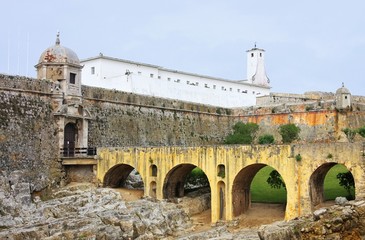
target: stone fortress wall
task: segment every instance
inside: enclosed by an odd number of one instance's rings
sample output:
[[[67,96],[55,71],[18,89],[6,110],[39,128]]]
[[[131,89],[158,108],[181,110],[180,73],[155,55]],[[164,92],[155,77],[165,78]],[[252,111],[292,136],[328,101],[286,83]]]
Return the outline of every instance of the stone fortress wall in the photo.
[[[105,89],[82,86],[83,105],[91,113],[92,119],[89,124],[88,131],[88,147],[153,146],[199,146],[221,144],[223,140],[232,130],[232,126],[238,121],[258,123],[260,127],[259,136],[266,133],[273,134],[277,142],[280,143],[279,126],[288,123],[296,123],[301,129],[301,142],[317,142],[348,141],[341,130],[346,127],[355,128],[361,127],[365,121],[365,112],[363,106],[363,98],[355,99],[352,111],[337,111],[331,102],[330,96],[324,104],[323,100],[296,104],[282,103],[269,106],[257,106],[239,109],[227,109],[145,96]],[[53,113],[54,109],[51,96],[55,86],[49,81],[14,76],[0,75],[0,170],[7,172],[22,171],[24,179],[31,184],[30,191],[39,191],[46,187],[60,183],[65,176],[64,170],[59,160],[59,149],[57,133],[64,131],[56,125]],[[357,141],[363,141],[359,136]]]

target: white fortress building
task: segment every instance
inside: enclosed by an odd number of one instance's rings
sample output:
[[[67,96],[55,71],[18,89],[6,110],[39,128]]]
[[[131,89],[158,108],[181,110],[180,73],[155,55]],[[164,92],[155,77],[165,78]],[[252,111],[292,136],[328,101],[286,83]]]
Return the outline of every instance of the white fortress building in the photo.
[[[265,96],[270,94],[270,90],[269,79],[266,74],[264,62],[264,50],[255,47],[247,51],[247,80],[230,80],[202,75],[169,69],[159,66],[104,56],[101,52],[98,56],[82,60],[81,63],[83,65],[81,81],[85,85],[118,90],[132,93],[197,103],[230,108],[256,105],[256,97]]]

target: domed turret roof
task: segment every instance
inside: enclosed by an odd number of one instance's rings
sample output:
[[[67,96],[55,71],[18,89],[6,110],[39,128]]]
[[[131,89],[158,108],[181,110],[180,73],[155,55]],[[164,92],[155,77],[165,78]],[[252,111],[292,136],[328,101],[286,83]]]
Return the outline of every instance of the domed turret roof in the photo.
[[[68,48],[60,45],[59,33],[58,32],[56,40],[55,45],[48,48],[42,53],[39,59],[39,64],[42,63],[60,63],[64,64],[66,63],[71,64],[80,65],[80,61],[78,57],[75,52]]]
[[[348,89],[344,87],[344,83],[342,83],[342,87],[340,88],[336,91],[336,95],[339,94],[351,94],[349,90]]]

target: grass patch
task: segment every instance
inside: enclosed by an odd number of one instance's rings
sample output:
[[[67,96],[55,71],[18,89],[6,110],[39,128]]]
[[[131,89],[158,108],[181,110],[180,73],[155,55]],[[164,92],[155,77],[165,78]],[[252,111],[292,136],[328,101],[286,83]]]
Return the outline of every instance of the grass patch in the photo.
[[[251,184],[251,196],[252,202],[271,203],[286,203],[286,190],[283,188],[278,189],[272,188],[270,186],[267,182],[270,172],[275,169],[269,166],[267,166],[258,171]],[[336,197],[340,196],[347,197],[347,191],[343,187],[339,185],[339,181],[336,177],[338,173],[343,172],[347,172],[347,168],[343,165],[337,164],[330,169],[327,174],[324,180],[324,192],[325,200],[334,200]],[[352,189],[352,195],[355,196],[355,191],[356,190]]]
[[[282,188],[278,189],[272,188],[271,187],[267,182],[268,177],[272,170],[274,170],[271,166],[267,166],[258,171],[251,184],[251,196],[252,202],[271,203],[286,203],[286,189]]]
[[[348,171],[346,167],[345,166],[341,164],[336,164],[338,165],[333,166],[328,172],[324,180],[324,194],[325,200],[333,200],[337,197],[341,196],[346,198],[348,194],[344,187],[343,187],[339,185],[339,181],[336,176],[339,173]],[[352,196],[355,196],[355,189],[351,189]]]

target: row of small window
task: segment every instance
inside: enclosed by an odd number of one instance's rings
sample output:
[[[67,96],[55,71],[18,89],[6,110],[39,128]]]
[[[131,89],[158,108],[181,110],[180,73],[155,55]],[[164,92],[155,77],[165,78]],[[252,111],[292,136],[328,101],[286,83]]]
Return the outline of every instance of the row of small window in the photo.
[[[194,82],[186,81],[186,84],[194,86],[199,86],[199,82]],[[237,92],[240,93],[248,93],[248,91],[246,90],[237,89]],[[95,67],[91,67],[91,74],[95,74]],[[222,91],[227,91],[227,87],[226,89],[223,85],[221,88]],[[180,78],[173,81],[179,83],[181,82]],[[203,86],[206,88],[210,88],[207,83]],[[154,74],[151,73],[150,76],[152,79],[154,76]],[[233,88],[229,88],[229,91],[233,92]],[[143,73],[139,71],[138,70],[138,75],[140,75]],[[171,78],[169,77],[166,79],[169,81],[171,81]],[[216,85],[213,85],[213,89],[216,89]],[[161,76],[158,76],[158,79],[161,79]],[[252,91],[252,94],[255,94],[255,91]],[[260,95],[259,91],[256,95]],[[126,72],[129,72],[129,70],[126,70]],[[260,56],[261,58],[261,54],[260,52]]]
[[[199,86],[199,82],[194,82],[186,81],[186,84],[194,86]],[[247,95],[248,91],[246,90],[242,90],[241,92],[241,89],[237,89],[237,92],[240,93],[246,93]],[[226,89],[223,85],[221,88],[222,91],[227,91],[227,87]],[[260,93],[258,92],[252,91],[252,94],[260,95]],[[181,82],[180,78],[173,81],[179,83]],[[206,88],[210,88],[207,83],[203,86]],[[150,76],[152,79],[154,76],[154,74],[151,73]],[[229,88],[229,91],[233,92],[233,88]],[[169,77],[166,79],[169,81],[171,81],[171,78]],[[213,89],[216,89],[216,85],[213,85]],[[139,72],[138,71],[138,75],[140,75],[143,73]],[[158,79],[161,79],[161,76],[158,76]],[[261,57],[261,52],[260,55]]]

